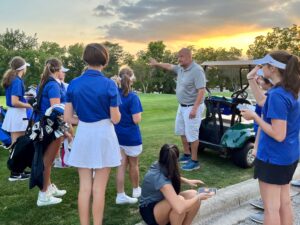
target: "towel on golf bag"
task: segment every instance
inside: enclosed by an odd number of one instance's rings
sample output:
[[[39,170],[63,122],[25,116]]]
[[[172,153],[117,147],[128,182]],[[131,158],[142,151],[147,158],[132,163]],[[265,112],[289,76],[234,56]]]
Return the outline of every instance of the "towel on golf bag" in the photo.
[[[34,144],[35,151],[34,156],[32,163],[31,172],[30,183],[29,185],[30,189],[36,186],[43,190],[43,170],[44,172],[43,156],[44,152],[50,143],[54,140],[63,136],[65,132],[69,129],[68,125],[64,122],[62,117],[64,112],[64,104],[57,104],[47,109],[44,116],[35,124],[38,129],[30,135],[35,139]]]

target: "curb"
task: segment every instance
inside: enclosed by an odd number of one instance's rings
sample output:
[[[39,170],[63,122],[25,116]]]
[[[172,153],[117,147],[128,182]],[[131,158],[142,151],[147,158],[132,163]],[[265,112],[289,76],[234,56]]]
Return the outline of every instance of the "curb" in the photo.
[[[202,225],[211,224],[211,220],[219,216],[225,217],[226,214],[232,210],[240,207],[247,202],[252,199],[258,198],[260,196],[258,182],[256,179],[250,179],[243,182],[226,187],[218,190],[217,195],[210,199],[206,200],[201,203],[201,207],[193,221],[192,225]],[[299,163],[293,178],[298,180],[300,177],[300,165]],[[145,225],[145,223],[141,222],[135,225]],[[224,224],[226,223],[223,219]]]
[[[258,181],[254,179],[250,179],[243,182],[233,185],[227,187],[219,190],[216,196],[203,202],[192,224],[193,225],[203,225],[208,223],[206,222],[210,220],[214,217],[217,217],[218,215],[223,216],[231,210],[235,208],[239,208],[240,207],[247,202],[252,199],[258,198],[260,195],[259,190]],[[300,178],[300,165],[299,163],[293,178],[295,179]]]

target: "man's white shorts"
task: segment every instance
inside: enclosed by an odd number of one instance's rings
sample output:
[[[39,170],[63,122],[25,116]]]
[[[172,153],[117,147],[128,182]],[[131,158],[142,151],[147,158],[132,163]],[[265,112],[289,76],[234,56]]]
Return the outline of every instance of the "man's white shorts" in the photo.
[[[136,157],[140,155],[142,151],[142,145],[134,146],[126,146],[120,145],[121,150],[123,150],[125,154],[126,155],[132,157]]]
[[[189,118],[189,115],[193,107],[193,106],[186,107],[182,107],[180,104],[178,107],[175,124],[175,133],[176,135],[185,136],[188,142],[193,142],[199,139],[199,129],[201,124],[202,116],[205,107],[204,103],[203,103],[199,105],[197,112],[196,117],[192,119]]]

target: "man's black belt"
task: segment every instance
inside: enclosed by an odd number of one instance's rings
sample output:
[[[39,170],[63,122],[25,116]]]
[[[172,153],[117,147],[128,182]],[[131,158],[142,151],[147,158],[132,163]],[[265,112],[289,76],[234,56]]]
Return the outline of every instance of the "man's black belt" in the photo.
[[[183,107],[187,107],[194,106],[194,104],[190,104],[188,105],[184,104],[180,104],[182,108]]]

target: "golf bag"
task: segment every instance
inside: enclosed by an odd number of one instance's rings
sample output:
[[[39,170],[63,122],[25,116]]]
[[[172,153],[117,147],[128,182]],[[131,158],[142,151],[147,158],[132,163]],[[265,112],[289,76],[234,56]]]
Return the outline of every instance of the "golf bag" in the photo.
[[[44,152],[50,143],[54,140],[63,136],[65,132],[69,129],[68,125],[64,122],[62,118],[64,111],[64,104],[57,104],[49,108],[41,119],[41,120],[35,123],[32,130],[31,137],[34,141],[34,155],[32,163],[31,172],[30,182],[29,187],[32,188],[36,186],[43,190],[43,179],[44,181],[43,173],[44,169],[43,158]]]
[[[2,125],[6,114],[6,110],[1,106],[0,107],[0,141],[2,142],[2,146],[5,148],[8,148],[11,144],[11,140],[10,133],[2,129]]]

